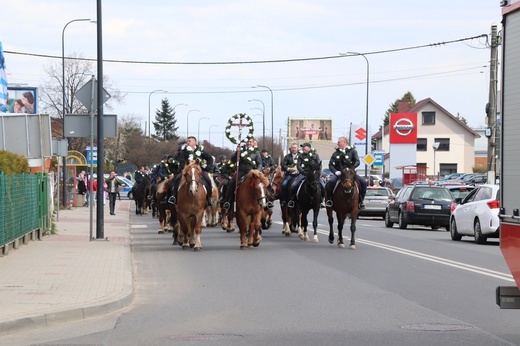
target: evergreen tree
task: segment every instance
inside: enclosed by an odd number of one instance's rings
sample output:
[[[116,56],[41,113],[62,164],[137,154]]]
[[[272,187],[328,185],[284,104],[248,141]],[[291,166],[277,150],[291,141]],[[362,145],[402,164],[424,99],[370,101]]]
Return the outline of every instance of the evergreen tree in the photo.
[[[389,117],[391,113],[397,113],[398,111],[398,105],[400,100],[405,100],[409,102],[409,107],[412,108],[416,103],[416,101],[412,93],[408,91],[401,98],[397,99],[391,104],[390,103],[389,108],[385,113],[384,122],[384,126],[388,125],[389,123]],[[381,130],[381,125],[380,128]]]
[[[156,121],[153,122],[155,134],[152,136],[156,138],[164,140],[165,141],[176,140],[180,137],[177,134],[178,127],[175,126],[177,121],[175,118],[175,112],[172,107],[171,107],[167,98],[163,98],[161,102],[161,108],[156,111],[155,116]]]

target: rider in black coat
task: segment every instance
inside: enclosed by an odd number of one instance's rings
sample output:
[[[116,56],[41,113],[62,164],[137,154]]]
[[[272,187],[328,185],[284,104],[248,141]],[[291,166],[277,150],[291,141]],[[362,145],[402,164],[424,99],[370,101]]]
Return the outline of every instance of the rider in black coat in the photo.
[[[315,150],[311,149],[311,143],[306,142],[301,145],[302,149],[298,156],[296,167],[299,173],[296,177],[292,183],[290,190],[290,195],[288,205],[290,208],[294,207],[294,199],[296,195],[296,190],[300,184],[306,177],[310,170],[321,170],[321,160]]]

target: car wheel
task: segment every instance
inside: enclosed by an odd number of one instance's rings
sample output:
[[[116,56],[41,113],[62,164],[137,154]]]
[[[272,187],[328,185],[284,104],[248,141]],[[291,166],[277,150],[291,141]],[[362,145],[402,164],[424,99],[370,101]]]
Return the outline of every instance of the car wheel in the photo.
[[[399,228],[402,229],[406,229],[407,227],[407,222],[406,224],[404,213],[400,211],[398,217]]]
[[[127,196],[129,197],[127,198],[131,200],[132,198],[133,200],[133,196],[132,192],[129,192]]]
[[[394,223],[390,221],[389,211],[387,210],[384,217],[385,222],[385,226],[388,228],[392,228],[394,224]]]
[[[474,230],[475,243],[479,244],[483,244],[486,243],[487,239],[482,233],[481,228],[480,222],[478,219],[475,221]]]
[[[462,238],[462,236],[458,233],[455,219],[453,217],[450,222],[450,231],[451,239],[455,241],[460,241]]]

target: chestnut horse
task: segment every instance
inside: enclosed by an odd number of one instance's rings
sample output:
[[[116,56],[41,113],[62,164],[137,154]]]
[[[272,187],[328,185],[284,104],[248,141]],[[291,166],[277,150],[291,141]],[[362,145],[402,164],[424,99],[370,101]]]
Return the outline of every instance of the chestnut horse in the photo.
[[[266,169],[262,172],[267,178],[270,184],[267,186],[268,202],[269,205],[267,210],[264,210],[262,217],[261,222],[262,229],[269,229],[272,224],[273,202],[279,198],[279,194],[281,187],[281,183],[283,179],[284,174],[280,166],[276,167],[271,167]]]
[[[177,208],[177,216],[179,223],[179,232],[178,241],[182,244],[183,250],[193,246],[195,252],[202,249],[200,237],[202,230],[201,225],[206,203],[206,192],[204,188],[202,173],[202,169],[198,163],[194,161],[188,161],[182,172],[181,180],[178,189],[176,208]]]
[[[269,183],[267,178],[258,170],[250,170],[238,187],[236,193],[236,216],[237,222],[240,232],[240,249],[244,249],[251,246],[258,247],[261,241],[261,220],[263,212],[268,206],[267,187]],[[248,234],[247,239],[245,234]]]
[[[340,184],[335,187],[332,198],[333,203],[332,207],[327,207],[327,213],[329,225],[329,243],[333,244],[334,240],[333,221],[333,212],[336,212],[336,216],[338,221],[338,247],[344,248],[342,232],[346,217],[349,216],[351,220],[350,228],[351,232],[350,249],[355,249],[355,240],[356,222],[358,215],[359,194],[360,188],[359,183],[355,180],[356,174],[353,168],[345,168],[341,170],[341,175],[339,180]]]
[[[166,232],[173,230],[173,229],[170,225],[169,218],[170,220],[170,210],[169,206],[170,206],[167,202],[167,196],[168,192],[167,189],[167,185],[171,179],[167,178],[156,185],[155,202],[159,223],[159,229],[158,233],[163,235],[165,231]]]

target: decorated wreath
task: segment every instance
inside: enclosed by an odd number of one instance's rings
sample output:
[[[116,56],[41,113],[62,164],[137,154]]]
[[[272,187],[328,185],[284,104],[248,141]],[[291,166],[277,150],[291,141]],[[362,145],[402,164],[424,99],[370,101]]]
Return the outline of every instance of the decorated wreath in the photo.
[[[351,165],[352,163],[350,159],[350,154],[349,156],[350,151],[355,150],[355,146],[354,145],[350,146],[349,144],[344,150],[344,151],[337,147],[335,152],[333,156],[333,160],[332,164],[335,166],[342,161],[347,163],[347,165]]]
[[[254,154],[258,152],[259,151],[258,147],[254,146],[256,147],[243,148],[243,149],[240,154],[240,162],[249,164],[250,165],[255,169],[257,168],[257,162],[252,158]]]
[[[237,139],[231,135],[231,130],[232,126],[236,126],[236,122],[238,121],[248,128],[248,133],[244,138],[240,138],[240,143],[245,143],[253,138],[253,133],[254,129],[253,122],[252,118],[244,113],[240,113],[232,116],[228,121],[228,123],[225,129],[225,133],[227,138],[234,144],[238,144]]]
[[[299,153],[301,157],[301,167],[304,169],[310,167],[311,161],[312,158],[317,155],[316,153],[316,149],[312,148],[311,149],[308,153],[304,153],[300,148]]]
[[[206,168],[207,166],[207,161],[201,157],[203,149],[205,148],[201,145],[196,146],[198,147],[193,148],[184,144],[181,148],[181,150],[185,150],[188,154],[187,158],[191,161],[192,160],[197,161],[202,168]]]

